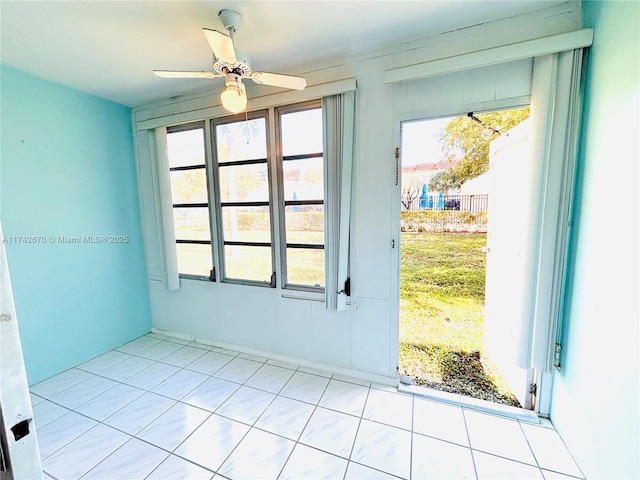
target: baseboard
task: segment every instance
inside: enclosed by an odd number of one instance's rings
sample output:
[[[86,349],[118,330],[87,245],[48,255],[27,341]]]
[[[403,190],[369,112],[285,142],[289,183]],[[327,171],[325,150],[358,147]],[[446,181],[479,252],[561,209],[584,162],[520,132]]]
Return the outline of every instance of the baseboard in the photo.
[[[191,341],[209,346],[218,347],[236,351],[243,353],[267,358],[292,364],[319,371],[351,378],[358,380],[369,382],[392,387],[397,387],[398,383],[398,379],[377,374],[337,366],[281,354],[223,342],[213,341],[206,339],[160,329],[152,327],[151,331],[154,333],[183,340]]]

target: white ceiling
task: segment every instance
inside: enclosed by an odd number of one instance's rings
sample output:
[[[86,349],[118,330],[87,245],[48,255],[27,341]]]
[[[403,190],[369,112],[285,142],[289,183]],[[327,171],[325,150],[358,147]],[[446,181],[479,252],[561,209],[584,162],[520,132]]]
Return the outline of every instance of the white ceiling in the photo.
[[[172,80],[155,78],[152,69],[211,70],[211,51],[201,31],[204,26],[226,32],[216,14],[223,8],[233,8],[244,16],[244,24],[236,35],[236,47],[248,53],[254,70],[278,72],[339,56],[358,53],[544,8],[559,1],[526,0],[420,1],[189,1],[185,0],[163,1],[14,1],[0,0],[0,59],[3,63],[74,88],[130,106],[140,105],[164,98],[200,90],[221,80]]]

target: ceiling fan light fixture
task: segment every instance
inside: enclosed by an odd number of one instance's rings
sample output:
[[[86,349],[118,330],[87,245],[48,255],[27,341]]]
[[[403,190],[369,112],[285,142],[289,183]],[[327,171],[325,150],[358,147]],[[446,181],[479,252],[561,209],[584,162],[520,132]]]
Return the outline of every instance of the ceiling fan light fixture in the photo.
[[[226,87],[220,96],[221,103],[224,108],[231,113],[239,113],[245,110],[247,105],[247,100],[246,89],[239,76],[234,74],[227,74],[225,79]]]

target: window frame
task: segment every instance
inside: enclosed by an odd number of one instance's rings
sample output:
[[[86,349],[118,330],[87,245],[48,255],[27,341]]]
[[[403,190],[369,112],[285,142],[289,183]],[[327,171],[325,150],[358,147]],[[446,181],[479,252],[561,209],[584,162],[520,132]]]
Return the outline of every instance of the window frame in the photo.
[[[326,215],[326,186],[323,187],[322,199],[302,200],[285,200],[284,181],[284,161],[318,158],[322,159],[323,185],[326,181],[326,165],[324,148],[324,121],[321,128],[323,140],[322,151],[283,157],[281,117],[287,114],[318,109],[322,111],[322,98],[271,107],[239,114],[210,117],[196,121],[165,126],[167,136],[173,133],[201,129],[203,133],[204,153],[204,170],[206,178],[207,202],[189,203],[173,203],[173,193],[170,189],[172,215],[175,208],[208,208],[209,240],[192,240],[175,237],[174,225],[174,245],[185,244],[209,245],[212,269],[209,276],[177,272],[179,278],[242,285],[266,287],[317,294],[325,293],[327,273],[326,258],[323,267],[324,282],[322,286],[288,283],[287,249],[291,248],[326,251],[326,217],[324,222],[322,244],[287,243],[286,208],[293,206],[323,205],[323,215]],[[218,162],[217,126],[263,118],[266,157],[246,159],[228,162]],[[239,165],[264,164],[267,173],[268,201],[222,202],[220,169],[228,165]],[[260,242],[225,240],[223,208],[234,207],[269,207],[270,242]],[[271,275],[268,281],[228,277],[226,271],[225,246],[247,246],[268,248],[271,256]],[[202,169],[202,164],[191,166],[169,167],[167,173],[169,177],[173,171]]]
[[[273,160],[271,155],[269,109],[263,109],[234,115],[227,115],[210,119],[211,157],[212,170],[215,187],[213,191],[214,206],[216,215],[216,229],[218,242],[219,268],[219,278],[220,282],[240,285],[276,287],[275,229],[274,212],[274,194],[272,186],[272,164]],[[221,165],[218,158],[218,149],[216,128],[221,125],[237,123],[258,118],[263,118],[265,123],[265,144],[266,158],[250,159],[222,163],[222,168],[235,165],[264,164],[267,170],[268,202],[222,202],[220,183],[221,178],[220,171]],[[258,242],[226,241],[224,235],[224,223],[223,208],[236,206],[267,206],[269,210],[270,242]],[[271,275],[269,281],[260,281],[230,277],[226,276],[225,246],[244,246],[269,247],[271,257]]]
[[[278,179],[277,185],[279,202],[278,201],[280,244],[281,276],[282,289],[316,293],[324,293],[326,285],[326,262],[323,268],[324,286],[318,286],[292,283],[288,283],[287,254],[287,248],[318,250],[326,251],[326,227],[323,226],[323,244],[300,244],[287,242],[286,207],[290,206],[323,205],[323,219],[326,214],[325,208],[326,204],[325,171],[326,167],[324,147],[322,152],[316,152],[309,154],[293,155],[285,157],[282,150],[283,143],[282,134],[282,124],[281,119],[283,115],[309,110],[322,109],[322,103],[321,98],[298,103],[274,107],[274,114],[276,130],[276,159]],[[309,158],[321,158],[323,162],[323,197],[321,201],[315,200],[286,200],[284,189],[284,162],[291,160],[301,160]],[[324,141],[324,130],[322,134]]]
[[[212,282],[216,281],[216,264],[213,246],[214,236],[214,223],[211,214],[212,184],[211,186],[209,156],[209,144],[207,136],[207,122],[205,120],[169,126],[166,127],[167,140],[170,134],[202,129],[203,142],[204,167],[199,164],[197,165],[173,167],[169,165],[168,174],[170,178],[172,171],[181,171],[194,170],[204,168],[207,192],[207,199],[206,203],[201,202],[195,203],[174,203],[173,195],[170,191],[171,198],[172,214],[176,208],[207,208],[207,215],[209,223],[209,240],[197,240],[179,239],[175,234],[175,224],[174,231],[176,250],[176,260],[178,255],[177,250],[177,244],[209,245],[211,264],[210,274],[208,276],[189,273],[181,273],[176,265],[179,278],[195,280],[203,280]]]

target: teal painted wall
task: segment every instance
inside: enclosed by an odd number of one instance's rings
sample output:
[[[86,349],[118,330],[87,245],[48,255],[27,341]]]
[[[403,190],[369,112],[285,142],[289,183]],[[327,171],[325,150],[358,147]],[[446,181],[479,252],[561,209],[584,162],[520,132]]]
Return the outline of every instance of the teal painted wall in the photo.
[[[6,66],[0,66],[0,210],[28,378],[31,385],[148,332],[151,326],[149,299],[142,242],[130,108],[53,83]],[[127,236],[127,243],[84,243],[84,236]],[[16,236],[43,236],[47,243],[17,243]],[[80,237],[81,243],[60,243],[63,237]]]
[[[639,357],[639,232],[639,188],[640,30],[640,2],[589,1],[583,3],[584,25],[595,29],[594,44],[589,53],[576,193],[571,243],[566,315],[562,341],[565,352],[562,359],[563,369],[554,378],[551,419],[577,459],[588,479],[640,479],[639,455],[640,448]]]

